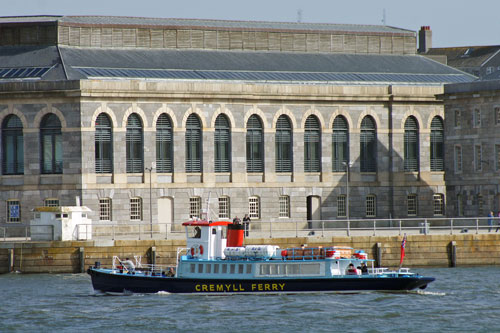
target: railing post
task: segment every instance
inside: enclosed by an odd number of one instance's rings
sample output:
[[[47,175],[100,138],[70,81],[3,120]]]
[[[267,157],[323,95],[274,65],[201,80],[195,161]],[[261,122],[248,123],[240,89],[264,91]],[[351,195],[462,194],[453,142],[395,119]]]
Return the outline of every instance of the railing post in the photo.
[[[29,226],[25,227],[25,239],[27,242],[28,238],[28,228],[30,227],[27,227]],[[52,232],[52,240],[54,240],[54,232]]]
[[[112,240],[115,240],[115,225],[112,225]]]
[[[321,237],[324,237],[324,221],[323,220],[321,221],[322,225],[322,233]]]
[[[476,219],[476,234],[479,234],[479,226],[478,219]]]
[[[141,223],[137,224],[139,225],[139,240],[141,240],[142,226],[142,224]]]
[[[373,236],[376,236],[376,220],[373,220]]]
[[[350,234],[350,220],[347,220],[347,235],[349,238]]]
[[[399,233],[400,237],[402,233],[402,222],[403,221],[399,220]]]
[[[427,235],[427,230],[428,232],[427,227],[428,223],[426,218],[425,220],[424,218],[424,234]]]
[[[453,219],[451,219],[450,224],[450,235],[454,234],[453,233]]]
[[[272,238],[272,222],[269,222],[270,226],[270,230],[269,228],[270,232],[270,238]]]

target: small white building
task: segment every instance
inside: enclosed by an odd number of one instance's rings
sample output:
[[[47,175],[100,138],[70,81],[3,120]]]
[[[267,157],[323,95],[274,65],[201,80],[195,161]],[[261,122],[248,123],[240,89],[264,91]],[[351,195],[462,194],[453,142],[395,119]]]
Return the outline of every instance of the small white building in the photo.
[[[62,206],[58,207],[36,207],[34,210],[34,217],[30,222],[31,236],[31,240],[38,241],[44,241],[57,240],[61,241],[72,240],[88,240],[92,238],[92,220],[87,217],[88,212],[92,211],[88,207],[82,206]]]

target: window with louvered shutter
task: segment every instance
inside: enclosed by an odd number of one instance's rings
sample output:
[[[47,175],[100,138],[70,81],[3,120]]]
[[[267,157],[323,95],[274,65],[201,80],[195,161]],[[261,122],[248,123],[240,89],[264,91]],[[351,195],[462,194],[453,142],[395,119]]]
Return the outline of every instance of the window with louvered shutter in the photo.
[[[106,114],[102,113],[96,118],[95,129],[95,173],[110,173],[113,171],[112,132],[111,122],[109,118]]]
[[[376,143],[377,137],[375,123],[372,117],[366,116],[362,121],[361,125],[360,140],[360,172],[376,172],[377,161],[376,160]]]
[[[15,115],[9,115],[4,119],[2,126],[2,174],[6,175],[19,174],[24,174],[24,150],[23,127],[21,120]]]
[[[347,162],[349,158],[349,150],[348,146],[349,142],[348,125],[346,119],[342,116],[337,116],[334,121],[333,125],[332,142],[332,172],[341,172],[346,170]]]
[[[247,172],[250,173],[263,172],[263,160],[264,156],[263,151],[263,131],[262,124],[258,116],[253,115],[248,119],[247,126],[246,142],[247,168]]]
[[[278,118],[276,126],[275,142],[276,148],[275,154],[276,156],[276,160],[275,164],[276,172],[292,172],[292,130],[289,118],[283,115]]]
[[[143,133],[142,122],[138,114],[133,113],[129,116],[127,121],[126,136],[126,165],[127,173],[143,173]]]
[[[40,137],[41,149],[41,169],[43,174],[58,174],[62,173],[63,160],[62,159],[63,154],[62,151],[62,139],[61,124],[59,119],[55,114],[49,113],[42,119],[40,132],[41,138]]]
[[[404,132],[404,171],[411,172],[419,171],[419,133],[417,120],[411,116],[405,121]]]
[[[314,116],[309,116],[306,120],[305,124],[304,141],[304,172],[321,172],[320,163],[320,151],[321,153],[320,144],[321,137],[320,132],[320,127],[318,119]]]
[[[431,171],[444,171],[444,131],[443,120],[437,116],[432,119],[431,125],[431,137],[430,135],[431,143],[431,158],[430,162],[431,166]]]
[[[173,173],[173,138],[172,123],[168,115],[164,114],[161,114],[158,119],[156,125],[156,171],[159,173]]]
[[[202,172],[201,161],[201,126],[199,118],[195,114],[191,114],[187,119],[186,128],[186,134],[185,138],[186,148],[186,173],[197,173]]]
[[[214,142],[215,148],[215,162],[214,169],[216,173],[230,172],[231,167],[230,162],[230,146],[231,141],[230,140],[231,134],[230,129],[229,122],[226,116],[221,114],[217,118],[215,124]]]

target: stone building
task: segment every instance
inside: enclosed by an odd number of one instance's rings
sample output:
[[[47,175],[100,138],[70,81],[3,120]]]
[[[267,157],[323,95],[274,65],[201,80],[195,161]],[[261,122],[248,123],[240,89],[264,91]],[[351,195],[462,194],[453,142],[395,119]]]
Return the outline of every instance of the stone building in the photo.
[[[412,31],[384,26],[99,17],[46,16],[42,17],[0,17],[0,120],[2,127],[0,194],[0,213],[6,223],[27,223],[35,206],[73,205],[76,197],[93,211],[92,221],[178,223],[200,214],[209,197],[212,217],[229,218],[249,213],[253,220],[281,222],[354,218],[377,218],[443,215],[445,210],[443,102],[435,97],[443,92],[443,83],[470,82],[471,76],[416,54],[416,34]]]
[[[422,55],[475,76],[481,79],[491,79],[493,76],[496,80],[500,74],[500,45],[466,46],[444,47],[432,48],[432,32],[429,26],[422,26],[419,32],[419,45],[418,52]]]
[[[490,210],[498,212],[500,208],[500,81],[479,81],[463,84],[451,84],[445,86],[444,94],[446,139],[445,148],[446,152],[446,177],[448,212],[449,216],[486,216]]]

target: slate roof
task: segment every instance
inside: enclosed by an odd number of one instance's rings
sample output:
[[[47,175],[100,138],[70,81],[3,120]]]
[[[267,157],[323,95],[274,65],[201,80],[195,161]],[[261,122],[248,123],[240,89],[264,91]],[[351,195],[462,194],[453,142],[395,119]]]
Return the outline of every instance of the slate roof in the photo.
[[[405,35],[414,36],[416,32],[391,26],[377,25],[341,24],[319,23],[274,22],[254,21],[213,20],[205,19],[187,19],[165,18],[128,17],[108,16],[20,16],[18,17],[0,17],[0,24],[9,24],[43,22],[57,22],[64,24],[83,26],[103,26],[168,27],[175,27],[196,28],[203,29],[208,28],[212,29],[280,31],[325,32],[361,33],[372,34]]]
[[[0,81],[26,79],[38,79],[34,77],[23,78],[21,70],[5,72],[6,69],[14,69],[39,67],[50,69],[38,78],[46,80],[66,80],[96,78],[123,78],[185,80],[214,80],[254,82],[271,81],[293,83],[312,82],[316,83],[371,84],[440,84],[456,82],[468,82],[474,80],[472,76],[419,55],[381,55],[263,52],[190,50],[168,49],[106,49],[53,46],[43,47],[29,47],[0,47]],[[17,76],[10,77],[14,72]]]
[[[481,66],[489,59],[493,56],[500,51],[500,45],[495,46],[469,46],[459,47],[437,48],[431,48],[425,55],[444,55],[447,57],[448,65],[456,68],[477,67]]]

